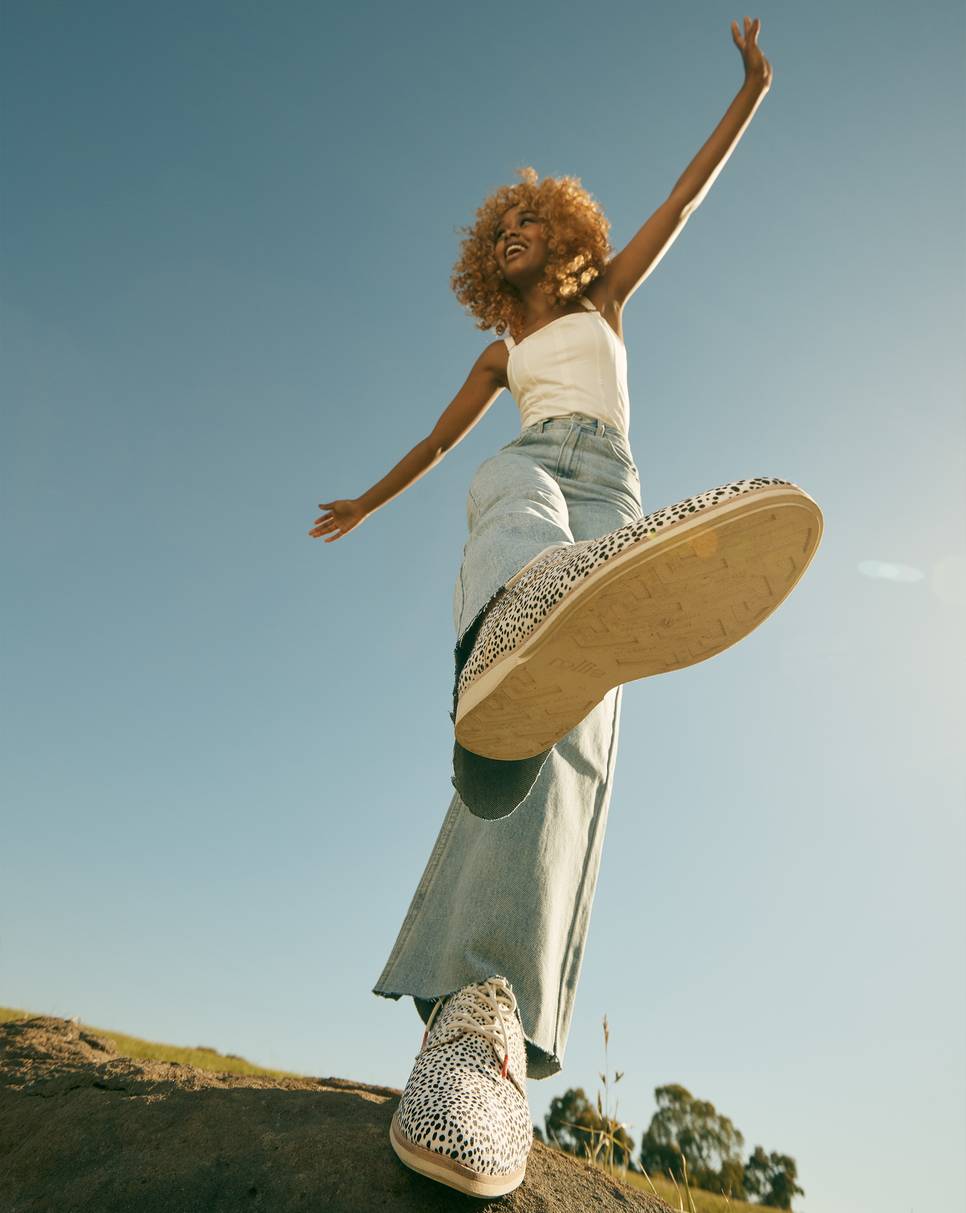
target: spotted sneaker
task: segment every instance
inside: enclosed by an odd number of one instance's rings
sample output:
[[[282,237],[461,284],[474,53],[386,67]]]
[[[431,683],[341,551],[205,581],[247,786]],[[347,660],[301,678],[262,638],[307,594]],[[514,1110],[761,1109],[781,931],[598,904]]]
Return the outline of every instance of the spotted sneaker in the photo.
[[[421,1048],[391,1123],[390,1141],[398,1157],[409,1168],[468,1195],[499,1198],[521,1184],[533,1138],[533,1128],[526,1090],[526,1049],[516,999],[506,978],[494,977],[478,984],[470,985],[437,1002],[427,1022]]]
[[[761,477],[733,482],[663,508],[599,538],[545,548],[508,581],[489,607],[456,682],[454,719],[457,742],[470,752],[493,759],[517,760],[543,753],[576,726],[616,685],[696,664],[726,649],[751,632],[777,608],[804,573],[819,545],[824,519],[816,502],[797,485],[777,478]]]

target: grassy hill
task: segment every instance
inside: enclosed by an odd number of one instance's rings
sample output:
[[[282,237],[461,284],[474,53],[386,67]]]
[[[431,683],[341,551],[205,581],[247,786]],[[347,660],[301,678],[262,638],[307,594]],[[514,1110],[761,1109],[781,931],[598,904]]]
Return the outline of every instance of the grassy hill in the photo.
[[[80,1023],[84,1030],[111,1040],[119,1052],[130,1058],[176,1062],[217,1073],[249,1074],[288,1078],[304,1078],[300,1074],[257,1066],[236,1055],[220,1053],[217,1049],[201,1046],[191,1048],[154,1042],[85,1023]],[[653,1176],[649,1179],[640,1173],[615,1169],[614,1174],[626,1183],[657,1196],[682,1213],[770,1213],[770,1206],[737,1201],[696,1188],[682,1188],[665,1178]],[[35,1012],[0,1006],[0,1022],[32,1017]]]
[[[190,1048],[149,1041],[82,1022],[81,1027],[88,1031],[111,1040],[121,1054],[133,1058],[177,1062],[212,1072],[240,1074],[256,1074],[277,1077],[304,1077],[295,1073],[257,1066],[238,1056],[231,1054],[223,1055],[213,1048],[201,1046]],[[37,1013],[0,1006],[0,1022],[30,1017]]]

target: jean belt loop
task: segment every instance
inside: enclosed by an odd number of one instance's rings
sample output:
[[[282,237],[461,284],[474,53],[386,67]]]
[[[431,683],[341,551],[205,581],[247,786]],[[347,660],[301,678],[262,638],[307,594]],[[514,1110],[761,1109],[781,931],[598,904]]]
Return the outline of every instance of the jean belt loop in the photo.
[[[596,434],[597,437],[601,437],[605,434],[606,427],[602,420],[597,419],[597,423]]]

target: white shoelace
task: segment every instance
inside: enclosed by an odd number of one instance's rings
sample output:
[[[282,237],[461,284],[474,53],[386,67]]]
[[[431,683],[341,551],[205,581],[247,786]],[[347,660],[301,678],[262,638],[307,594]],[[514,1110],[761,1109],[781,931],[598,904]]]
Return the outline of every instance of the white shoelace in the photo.
[[[515,996],[499,979],[489,979],[485,982],[463,988],[459,993],[461,1003],[468,999],[469,1005],[461,1008],[449,1019],[442,1036],[427,1045],[428,1037],[437,1013],[445,1000],[438,1000],[426,1023],[420,1052],[449,1043],[462,1032],[469,1032],[480,1036],[491,1043],[501,1064],[501,1075],[510,1079],[519,1090],[521,1084],[509,1071],[509,1036],[503,1012],[514,1015],[518,1006]],[[455,1030],[455,1035],[450,1035],[450,1030]]]

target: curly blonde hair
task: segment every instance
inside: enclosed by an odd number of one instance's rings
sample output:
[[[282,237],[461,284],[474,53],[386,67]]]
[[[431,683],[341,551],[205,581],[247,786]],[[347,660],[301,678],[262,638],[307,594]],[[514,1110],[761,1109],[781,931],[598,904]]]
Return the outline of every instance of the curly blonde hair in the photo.
[[[500,218],[510,207],[520,204],[533,208],[546,227],[548,242],[548,259],[540,289],[560,304],[570,301],[603,272],[611,252],[608,236],[610,224],[599,204],[576,177],[545,177],[541,182],[535,169],[529,166],[515,170],[523,182],[498,188],[478,207],[475,223],[456,229],[465,235],[449,282],[460,303],[477,319],[477,329],[494,329],[499,337],[510,327],[523,328],[524,318],[522,301],[516,288],[502,277],[495,255],[495,236]]]

